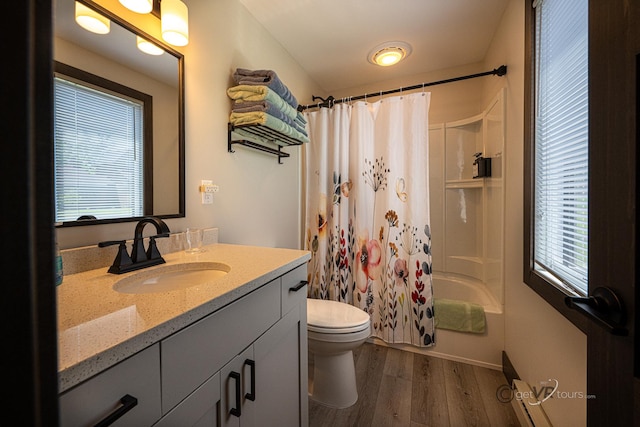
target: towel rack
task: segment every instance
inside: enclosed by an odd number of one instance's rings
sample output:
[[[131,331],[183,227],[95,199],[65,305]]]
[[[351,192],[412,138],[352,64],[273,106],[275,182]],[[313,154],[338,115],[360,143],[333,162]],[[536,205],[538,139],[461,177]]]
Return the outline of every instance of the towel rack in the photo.
[[[274,155],[278,157],[278,163],[282,165],[282,158],[290,157],[289,153],[282,151],[283,147],[303,145],[303,142],[274,130],[266,126],[257,124],[247,125],[234,125],[228,122],[228,152],[234,153],[233,145],[237,144],[248,147]],[[235,129],[241,129],[245,132],[257,137],[257,141],[242,139],[233,140],[232,135]],[[265,140],[278,146],[277,148],[271,147],[260,142],[256,142]]]

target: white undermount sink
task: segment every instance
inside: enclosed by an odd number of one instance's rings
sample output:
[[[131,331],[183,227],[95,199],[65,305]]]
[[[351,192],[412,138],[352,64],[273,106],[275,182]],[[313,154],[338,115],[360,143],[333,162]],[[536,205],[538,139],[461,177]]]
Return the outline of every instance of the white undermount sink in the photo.
[[[113,286],[114,290],[121,293],[134,294],[140,294],[166,292],[193,287],[199,285],[210,285],[230,271],[230,266],[222,263],[212,262],[195,262],[191,263],[174,264],[151,268],[147,270],[142,270],[130,276],[118,280]]]

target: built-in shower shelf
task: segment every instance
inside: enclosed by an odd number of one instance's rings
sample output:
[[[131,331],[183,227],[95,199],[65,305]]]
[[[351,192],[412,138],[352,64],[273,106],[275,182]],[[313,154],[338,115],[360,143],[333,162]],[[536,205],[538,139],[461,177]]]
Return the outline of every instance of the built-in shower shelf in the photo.
[[[460,189],[481,188],[484,186],[484,182],[486,178],[479,178],[475,179],[450,180],[446,180],[446,189]]]
[[[447,255],[445,261],[445,267],[446,271],[451,271],[468,276],[473,277],[484,282],[484,269],[485,263],[483,257],[459,255]]]
[[[447,122],[445,126],[447,129],[465,127],[472,125],[473,126],[480,126],[482,125],[484,114],[479,114],[474,116],[457,121]]]
[[[460,260],[477,264],[482,264],[484,263],[484,259],[480,257],[470,256],[461,256],[451,255],[447,258],[458,260]]]

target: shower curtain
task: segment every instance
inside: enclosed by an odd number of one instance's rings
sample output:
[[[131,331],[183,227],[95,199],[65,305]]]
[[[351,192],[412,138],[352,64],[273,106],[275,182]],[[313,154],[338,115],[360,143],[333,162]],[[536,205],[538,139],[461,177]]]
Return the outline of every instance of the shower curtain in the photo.
[[[306,247],[313,254],[308,266],[309,297],[336,300],[357,306],[370,314],[373,335],[389,343],[404,343],[424,347],[434,344],[434,322],[433,315],[431,245],[428,187],[428,116],[430,92],[384,98],[377,102],[356,102],[350,106],[346,103],[305,113],[309,128],[310,142],[306,147]]]

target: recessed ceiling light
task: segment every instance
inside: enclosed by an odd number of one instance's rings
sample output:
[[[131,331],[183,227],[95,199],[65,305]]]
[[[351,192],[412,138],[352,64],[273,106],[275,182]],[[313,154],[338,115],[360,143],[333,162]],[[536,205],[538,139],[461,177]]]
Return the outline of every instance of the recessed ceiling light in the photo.
[[[387,42],[377,46],[369,52],[368,59],[370,63],[382,66],[388,66],[396,64],[408,56],[411,52],[411,46],[404,42],[395,41],[393,42]]]

